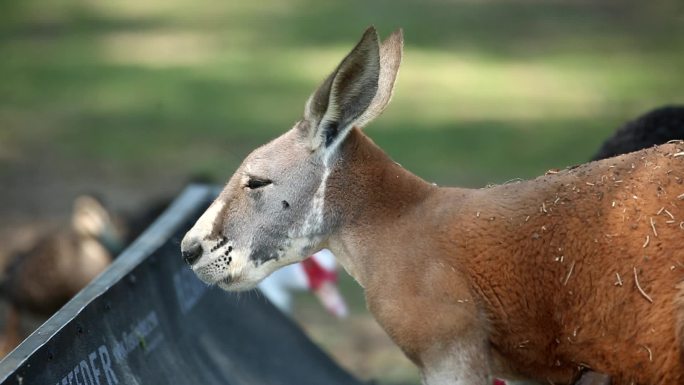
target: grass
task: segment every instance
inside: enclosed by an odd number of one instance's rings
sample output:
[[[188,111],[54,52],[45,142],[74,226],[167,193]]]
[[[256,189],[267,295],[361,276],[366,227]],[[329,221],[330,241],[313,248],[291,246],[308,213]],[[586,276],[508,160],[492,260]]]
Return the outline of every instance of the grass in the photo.
[[[379,120],[367,128],[367,133],[397,161],[431,182],[477,186],[539,175],[549,169],[584,162],[617,126],[658,105],[684,102],[684,9],[680,1],[544,1],[398,0],[326,2],[310,0],[270,0],[256,1],[127,0],[107,1],[79,0],[6,0],[0,3],[0,179],[23,162],[42,162],[59,179],[66,173],[76,175],[90,168],[114,170],[113,174],[148,180],[161,170],[181,175],[203,173],[225,180],[251,149],[286,130],[300,115],[307,96],[353,45],[367,26],[373,24],[385,35],[400,25],[406,31],[405,57],[392,105]],[[359,291],[348,287],[356,314],[366,314]],[[405,373],[400,370],[388,378],[400,383]],[[371,375],[380,377],[393,366],[388,364]]]
[[[551,2],[390,1],[323,3],[308,0],[274,1],[250,5],[240,2],[138,1],[126,0],[114,2],[70,1],[44,2],[12,0],[1,5],[0,60],[0,120],[4,145],[30,154],[35,147],[53,153],[67,163],[83,160],[108,163],[124,172],[163,165],[184,172],[203,171],[227,176],[251,147],[287,129],[299,117],[304,99],[354,42],[364,27],[374,23],[385,34],[398,25],[406,28],[406,56],[393,105],[379,121],[368,128],[368,133],[401,163],[425,177],[443,183],[479,184],[533,176],[549,168],[582,162],[615,127],[651,107],[684,100],[680,69],[684,67],[684,28],[676,4],[661,3],[645,8],[634,4]]]

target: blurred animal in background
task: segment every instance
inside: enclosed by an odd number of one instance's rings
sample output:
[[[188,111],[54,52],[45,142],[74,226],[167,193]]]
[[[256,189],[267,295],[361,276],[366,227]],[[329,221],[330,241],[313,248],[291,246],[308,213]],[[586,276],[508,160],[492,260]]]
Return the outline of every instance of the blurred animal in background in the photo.
[[[327,311],[338,318],[344,318],[349,314],[346,304],[337,287],[337,267],[334,255],[328,249],[323,249],[300,263],[289,265],[275,272],[269,277],[260,283],[258,287],[269,300],[284,313],[291,314],[292,308],[293,293],[309,291],[315,294]]]
[[[110,214],[99,200],[91,196],[80,196],[74,201],[71,222],[71,226],[45,235],[36,241],[32,247],[25,251],[17,253],[10,258],[0,284],[0,292],[8,303],[7,316],[1,350],[5,354],[12,350],[23,338],[20,324],[20,315],[26,314],[43,319],[48,318],[106,268],[124,245],[123,233]]]
[[[664,106],[653,110],[627,123],[616,131],[614,135],[606,140],[591,160],[599,160],[631,152],[665,143],[671,140],[684,139],[684,106],[675,106]]]

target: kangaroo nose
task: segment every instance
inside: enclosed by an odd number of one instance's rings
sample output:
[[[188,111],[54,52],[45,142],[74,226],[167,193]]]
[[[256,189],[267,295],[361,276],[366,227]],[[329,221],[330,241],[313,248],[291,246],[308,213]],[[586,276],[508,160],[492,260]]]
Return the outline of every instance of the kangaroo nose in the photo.
[[[203,249],[199,242],[197,240],[193,240],[189,242],[183,242],[181,246],[182,257],[187,264],[190,265],[194,264],[202,255]]]

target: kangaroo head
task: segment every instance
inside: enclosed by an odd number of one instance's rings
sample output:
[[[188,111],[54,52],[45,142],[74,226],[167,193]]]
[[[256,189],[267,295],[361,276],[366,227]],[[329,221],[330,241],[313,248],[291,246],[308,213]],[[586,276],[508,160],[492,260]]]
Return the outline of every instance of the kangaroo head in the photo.
[[[202,280],[229,290],[242,290],[251,288],[279,267],[300,261],[319,249],[335,226],[335,219],[344,207],[326,198],[326,181],[332,169],[343,166],[344,158],[339,149],[345,138],[354,127],[362,127],[383,112],[390,99],[401,59],[403,39],[400,29],[381,44],[375,29],[371,27],[364,34],[361,40],[306,102],[303,117],[289,131],[248,155],[219,196],[185,236],[181,245],[183,257]]]

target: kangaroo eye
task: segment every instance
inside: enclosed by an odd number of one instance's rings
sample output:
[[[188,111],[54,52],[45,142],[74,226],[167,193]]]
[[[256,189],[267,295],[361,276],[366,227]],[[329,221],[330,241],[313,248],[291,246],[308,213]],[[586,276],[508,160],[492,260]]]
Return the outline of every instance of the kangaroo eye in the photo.
[[[250,177],[250,178],[247,182],[246,187],[250,189],[257,189],[268,185],[272,183],[272,181],[268,179],[263,179]]]

